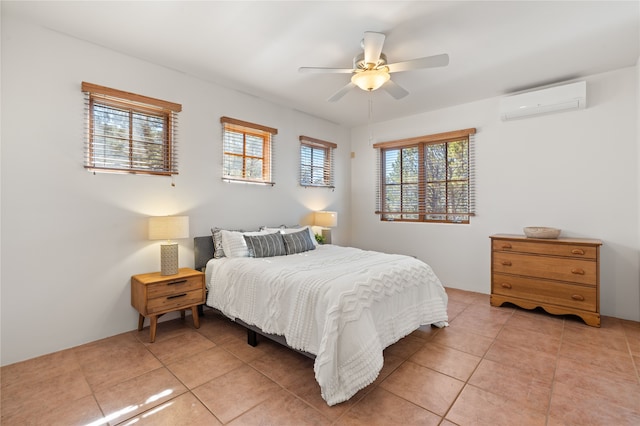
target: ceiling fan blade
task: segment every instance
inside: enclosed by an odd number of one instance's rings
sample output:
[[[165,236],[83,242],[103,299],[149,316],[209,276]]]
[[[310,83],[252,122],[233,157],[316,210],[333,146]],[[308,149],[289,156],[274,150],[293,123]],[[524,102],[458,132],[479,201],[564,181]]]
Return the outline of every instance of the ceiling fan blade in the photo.
[[[357,86],[354,83],[350,82],[333,95],[327,100],[330,102],[335,102],[342,98],[343,96],[353,88]]]
[[[371,63],[376,64],[378,63],[385,39],[385,35],[381,33],[373,32],[365,32],[363,41],[364,57],[365,64]]]
[[[353,73],[354,70],[350,68],[336,68],[314,67],[301,67],[297,70],[301,73]]]
[[[381,88],[391,95],[394,99],[401,99],[409,94],[409,92],[399,85],[395,83],[391,80],[388,80]]]
[[[390,64],[387,65],[390,73],[397,72],[427,68],[447,66],[449,62],[449,58],[448,54],[440,54],[437,55],[426,57]]]

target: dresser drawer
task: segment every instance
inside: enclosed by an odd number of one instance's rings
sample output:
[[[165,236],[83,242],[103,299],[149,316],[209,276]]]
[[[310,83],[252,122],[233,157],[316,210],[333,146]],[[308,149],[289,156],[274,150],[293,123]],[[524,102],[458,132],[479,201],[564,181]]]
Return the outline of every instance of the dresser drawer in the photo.
[[[201,276],[193,276],[191,277],[186,277],[171,279],[164,281],[153,283],[147,285],[147,295],[148,299],[159,298],[170,295],[187,292],[194,290],[202,290],[203,285]]]
[[[542,303],[574,308],[593,312],[597,312],[597,291],[596,287],[569,284],[532,278],[520,277],[494,273],[492,276],[492,294],[497,294],[510,297],[514,297]]]
[[[180,309],[203,303],[204,303],[204,293],[201,287],[200,289],[196,290],[186,291],[149,299],[147,305],[147,313],[150,314],[159,313],[165,311],[171,311]]]
[[[578,283],[595,286],[597,282],[597,263],[594,261],[569,258],[559,258],[543,256],[520,254],[516,253],[492,252],[493,264],[493,272],[513,274],[558,280]]]
[[[492,241],[492,250],[497,251],[504,251],[547,255],[571,257],[589,259],[597,259],[597,247],[572,244],[543,243],[539,242],[511,240],[501,240],[497,239]]]

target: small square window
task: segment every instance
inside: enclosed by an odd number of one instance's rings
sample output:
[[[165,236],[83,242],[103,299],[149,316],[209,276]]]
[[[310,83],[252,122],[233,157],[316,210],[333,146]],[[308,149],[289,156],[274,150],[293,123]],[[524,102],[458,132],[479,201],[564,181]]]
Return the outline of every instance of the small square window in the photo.
[[[305,136],[300,136],[300,185],[307,187],[311,186],[320,187],[327,187],[334,188],[334,150],[337,146],[336,144]]]
[[[278,130],[260,125],[242,121],[222,116],[223,162],[223,180],[230,181],[241,181],[273,185],[273,148],[274,138]]]

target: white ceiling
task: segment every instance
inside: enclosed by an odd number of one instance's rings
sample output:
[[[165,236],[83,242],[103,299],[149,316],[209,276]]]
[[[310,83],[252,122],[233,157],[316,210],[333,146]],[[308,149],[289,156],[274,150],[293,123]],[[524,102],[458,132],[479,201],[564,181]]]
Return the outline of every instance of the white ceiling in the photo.
[[[634,65],[640,54],[640,7],[638,1],[504,1],[500,2],[470,1],[287,1],[283,2],[261,1],[153,1],[123,2],[70,1],[20,2],[2,1],[2,16],[19,15],[56,31],[248,93],[347,126],[363,124],[368,120],[368,98],[373,97],[373,121],[381,121],[495,96]],[[362,52],[360,43],[365,31],[383,32],[387,36],[383,50],[390,63],[443,53],[449,53],[450,61],[448,67],[393,73],[392,79],[411,93],[398,101],[382,90],[370,93],[354,89],[335,104],[325,100],[349,82],[349,74],[300,74],[297,69],[302,66],[350,68],[354,56]]]

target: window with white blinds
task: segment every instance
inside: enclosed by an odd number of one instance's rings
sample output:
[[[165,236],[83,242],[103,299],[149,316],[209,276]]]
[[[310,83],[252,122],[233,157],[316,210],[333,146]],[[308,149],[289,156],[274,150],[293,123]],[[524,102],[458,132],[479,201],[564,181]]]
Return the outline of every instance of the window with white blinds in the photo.
[[[233,181],[274,185],[273,166],[274,166],[273,149],[277,129],[227,117],[221,117],[223,149],[223,174],[222,179],[229,182]]]
[[[93,84],[82,82],[81,89],[85,94],[86,136],[84,161],[86,169],[96,172],[135,173],[161,175],[173,175],[178,174],[177,144],[178,114],[182,109],[182,105]]]
[[[450,223],[469,223],[470,219],[475,213],[475,198],[474,181],[475,175],[474,156],[474,136],[477,129],[473,128],[413,138],[374,144],[377,154],[377,164],[376,213],[385,221],[443,222]]]
[[[301,135],[299,138],[300,142],[300,185],[306,187],[322,187],[335,188],[334,181],[334,168],[335,166],[334,153],[337,144],[306,136]]]

